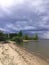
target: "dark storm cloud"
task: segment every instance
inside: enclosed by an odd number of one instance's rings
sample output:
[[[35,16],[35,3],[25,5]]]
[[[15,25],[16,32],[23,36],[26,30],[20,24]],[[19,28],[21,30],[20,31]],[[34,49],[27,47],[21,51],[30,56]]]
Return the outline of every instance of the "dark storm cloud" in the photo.
[[[44,28],[48,30],[49,28],[49,0],[29,0],[25,1],[27,0],[22,0],[20,1],[18,0],[18,2],[17,4],[17,0],[13,0],[15,1],[13,6],[6,8],[1,7],[0,10],[0,27],[3,31],[4,28],[5,32],[7,29],[10,33],[12,30],[17,30],[15,31],[19,30],[32,29],[43,29]],[[45,37],[45,32],[44,35]],[[47,36],[48,36],[48,35],[47,34]]]

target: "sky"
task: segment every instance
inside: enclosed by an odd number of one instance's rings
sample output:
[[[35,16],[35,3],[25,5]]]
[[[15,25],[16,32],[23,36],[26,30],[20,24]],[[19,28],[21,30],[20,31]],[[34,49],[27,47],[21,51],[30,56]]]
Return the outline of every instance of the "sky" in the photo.
[[[42,30],[42,29],[45,31],[38,31],[39,34],[40,32],[43,38],[46,38],[44,37],[49,38],[49,0],[0,0],[0,30],[7,32],[13,32],[21,30],[31,30],[29,29],[36,30]],[[30,32],[33,33],[33,32],[34,31]]]

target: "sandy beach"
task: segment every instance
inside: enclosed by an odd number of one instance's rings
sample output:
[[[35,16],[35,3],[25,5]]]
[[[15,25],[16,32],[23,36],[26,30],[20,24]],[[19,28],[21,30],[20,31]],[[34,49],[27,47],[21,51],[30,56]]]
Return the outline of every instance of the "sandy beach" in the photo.
[[[25,49],[13,44],[13,42],[8,43],[6,44],[2,44],[2,42],[0,42],[0,65],[49,65],[49,63],[42,59],[26,51]]]

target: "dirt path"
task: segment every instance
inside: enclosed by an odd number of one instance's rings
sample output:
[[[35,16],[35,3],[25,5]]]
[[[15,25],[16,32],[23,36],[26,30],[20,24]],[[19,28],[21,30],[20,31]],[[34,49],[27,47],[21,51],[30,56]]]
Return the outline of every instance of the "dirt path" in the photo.
[[[49,65],[49,64],[42,59],[38,58],[40,57],[35,56],[32,54],[21,48],[15,45],[11,44],[0,44],[0,65]],[[11,43],[12,43],[12,42],[11,41]]]

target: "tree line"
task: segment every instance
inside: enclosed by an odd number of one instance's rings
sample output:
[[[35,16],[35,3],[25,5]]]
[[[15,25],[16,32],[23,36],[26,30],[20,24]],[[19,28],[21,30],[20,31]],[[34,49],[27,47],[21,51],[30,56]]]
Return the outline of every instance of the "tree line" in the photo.
[[[23,35],[22,31],[20,31],[17,33],[3,33],[1,30],[0,32],[0,41],[8,41],[9,40],[14,41],[18,43],[24,42],[22,41],[25,40],[38,40],[39,38],[38,39],[38,34],[36,33],[32,36],[27,35],[29,34],[25,34]]]

